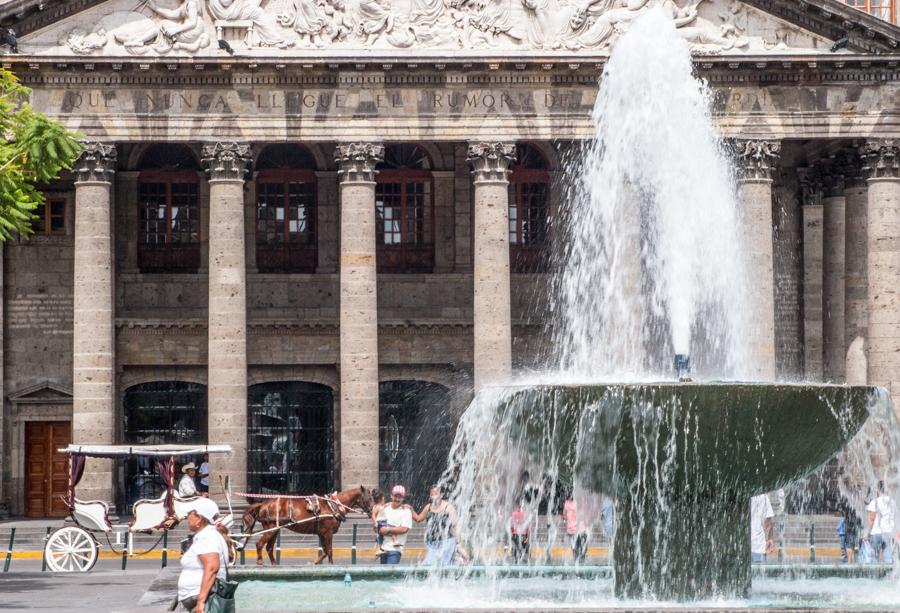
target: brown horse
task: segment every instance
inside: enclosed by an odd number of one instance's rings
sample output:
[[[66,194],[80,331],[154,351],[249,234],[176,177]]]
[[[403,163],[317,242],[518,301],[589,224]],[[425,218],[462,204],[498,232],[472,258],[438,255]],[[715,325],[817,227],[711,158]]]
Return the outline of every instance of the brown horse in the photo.
[[[245,534],[250,535],[257,521],[261,523],[265,531],[256,544],[258,566],[263,564],[262,549],[266,549],[271,565],[276,565],[274,550],[277,535],[282,527],[301,534],[317,534],[322,552],[314,564],[320,564],[326,557],[333,565],[333,552],[332,545],[333,537],[350,511],[358,511],[370,516],[374,504],[371,491],[360,485],[360,487],[331,494],[326,496],[315,496],[276,498],[266,502],[251,504],[244,513],[242,520]]]

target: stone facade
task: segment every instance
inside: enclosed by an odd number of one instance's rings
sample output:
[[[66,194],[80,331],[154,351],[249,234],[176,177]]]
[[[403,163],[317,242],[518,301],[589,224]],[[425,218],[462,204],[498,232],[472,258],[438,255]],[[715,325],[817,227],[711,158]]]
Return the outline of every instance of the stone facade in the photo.
[[[330,392],[325,420],[334,486],[375,483],[404,428],[387,418],[386,383],[417,382],[448,390],[440,411],[458,416],[475,389],[539,365],[553,321],[543,300],[549,274],[520,270],[510,238],[512,204],[524,146],[542,158],[551,218],[564,196],[564,158],[593,132],[590,114],[610,46],[621,29],[647,9],[640,0],[610,11],[598,5],[575,16],[550,3],[407,3],[347,2],[316,19],[269,10],[271,2],[207,0],[158,2],[171,16],[126,2],[78,0],[23,17],[19,55],[1,58],[33,90],[32,105],[79,131],[92,143],[74,172],[47,188],[48,198],[67,203],[63,230],[3,245],[3,418],[0,422],[0,503],[22,514],[25,422],[71,420],[76,442],[124,441],[134,427],[132,391],[173,381],[205,390],[205,420],[195,434],[235,448],[215,469],[243,488],[257,478],[261,408],[253,393],[267,385],[303,383]],[[897,214],[900,90],[897,28],[847,12],[826,14],[807,2],[703,0],[679,20],[679,31],[694,50],[697,74],[710,84],[714,122],[734,146],[752,277],[753,348],[759,377],[879,383],[899,394]],[[303,157],[303,174],[280,180],[291,194],[315,194],[314,259],[301,271],[274,269],[260,242],[261,202],[286,165],[260,163],[278,144]],[[390,268],[384,219],[375,214],[389,196],[379,188],[379,174],[411,170],[428,186],[420,232],[427,249],[409,270]],[[147,177],[168,173],[195,191],[196,218],[152,224],[146,213]],[[191,264],[180,271],[145,265],[148,230],[166,232],[188,226]],[[120,499],[128,486],[111,466],[92,467],[91,496]],[[852,22],[849,47],[832,54],[829,46]],[[171,24],[192,26],[174,38],[161,33]]]

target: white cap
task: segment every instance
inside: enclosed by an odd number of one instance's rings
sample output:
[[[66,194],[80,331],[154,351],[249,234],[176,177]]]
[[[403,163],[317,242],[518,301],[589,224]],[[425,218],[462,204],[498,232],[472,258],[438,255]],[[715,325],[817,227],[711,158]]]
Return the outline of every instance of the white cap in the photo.
[[[210,524],[214,524],[216,516],[219,514],[219,508],[217,504],[208,498],[202,497],[194,501],[191,506],[191,510],[195,511],[200,516],[207,520]]]

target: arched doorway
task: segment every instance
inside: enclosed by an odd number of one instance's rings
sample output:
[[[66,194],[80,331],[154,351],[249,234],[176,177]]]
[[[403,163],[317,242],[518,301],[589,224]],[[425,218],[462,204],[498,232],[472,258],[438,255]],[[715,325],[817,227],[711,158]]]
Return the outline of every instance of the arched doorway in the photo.
[[[257,493],[325,494],[333,490],[334,444],[333,393],[326,385],[305,382],[274,382],[250,386],[248,396],[248,489]]]
[[[398,380],[379,383],[379,423],[380,427],[379,446],[379,486],[385,491],[398,482],[407,488],[411,499],[417,504],[425,500],[428,488],[438,481],[445,468],[455,429],[455,421],[450,411],[450,391],[439,384],[413,380]]]
[[[125,390],[123,402],[124,442],[130,444],[205,444],[207,440],[207,389],[203,384],[180,381],[157,381],[132,386]],[[150,457],[128,459],[125,468],[125,503],[130,506],[137,499],[158,497],[165,488]],[[195,463],[202,458],[194,458]]]

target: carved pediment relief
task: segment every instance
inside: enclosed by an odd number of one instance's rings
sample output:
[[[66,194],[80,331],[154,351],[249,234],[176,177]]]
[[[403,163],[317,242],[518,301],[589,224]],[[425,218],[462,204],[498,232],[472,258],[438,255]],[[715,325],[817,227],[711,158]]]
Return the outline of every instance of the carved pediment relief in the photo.
[[[68,389],[50,382],[45,382],[16,391],[9,395],[9,400],[15,404],[47,404],[70,403],[72,400],[72,392]]]
[[[450,52],[479,55],[518,53],[569,54],[586,51],[603,53],[643,13],[658,5],[671,16],[681,34],[698,53],[728,54],[827,51],[831,42],[782,21],[739,0],[112,0],[22,38],[22,52],[40,55],[121,56],[192,56],[221,57],[229,54],[261,56],[346,56],[348,51],[363,50],[370,55],[389,56],[413,47],[421,55],[445,55]]]

